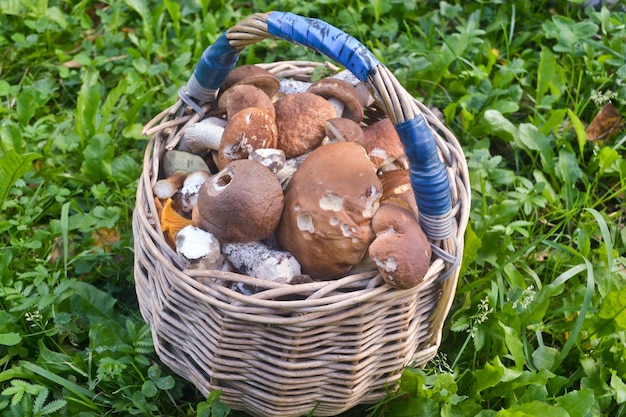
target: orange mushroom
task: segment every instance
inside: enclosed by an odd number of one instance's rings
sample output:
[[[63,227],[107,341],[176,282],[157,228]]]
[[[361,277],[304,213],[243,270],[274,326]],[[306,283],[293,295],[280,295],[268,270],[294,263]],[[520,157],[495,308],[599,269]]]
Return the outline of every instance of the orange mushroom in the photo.
[[[162,208],[160,215],[160,222],[162,231],[166,241],[172,249],[176,249],[176,241],[175,243],[176,234],[184,227],[192,224],[192,220],[181,215],[172,205],[172,199],[168,198]]]

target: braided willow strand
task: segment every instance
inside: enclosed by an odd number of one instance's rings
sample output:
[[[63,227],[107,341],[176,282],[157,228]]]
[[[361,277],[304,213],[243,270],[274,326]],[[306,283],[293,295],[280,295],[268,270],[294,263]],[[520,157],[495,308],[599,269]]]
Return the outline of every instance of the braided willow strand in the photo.
[[[276,38],[268,33],[267,17],[270,13],[257,13],[241,21],[232,27],[225,33],[232,47],[241,50],[248,46],[269,38]]]

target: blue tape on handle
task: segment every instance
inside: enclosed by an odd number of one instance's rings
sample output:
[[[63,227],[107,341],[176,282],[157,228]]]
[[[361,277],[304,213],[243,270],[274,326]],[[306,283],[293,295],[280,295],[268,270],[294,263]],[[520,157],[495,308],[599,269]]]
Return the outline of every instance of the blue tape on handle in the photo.
[[[232,69],[233,69],[239,57],[240,51],[231,46],[225,34],[222,34],[212,45],[205,49],[199,62],[194,71],[194,75],[200,86],[206,89],[217,90],[223,83]]]
[[[445,165],[439,158],[434,138],[423,116],[419,115],[417,117],[395,125],[397,131],[405,150],[409,162],[411,183],[420,212],[428,216],[436,217],[448,213],[451,209],[450,187]]]
[[[355,75],[359,80],[364,82],[370,72],[375,71],[379,62],[371,52],[356,39],[337,28],[319,19],[307,18],[287,12],[271,12],[267,18],[268,32],[276,37],[306,46],[319,52],[339,63]]]

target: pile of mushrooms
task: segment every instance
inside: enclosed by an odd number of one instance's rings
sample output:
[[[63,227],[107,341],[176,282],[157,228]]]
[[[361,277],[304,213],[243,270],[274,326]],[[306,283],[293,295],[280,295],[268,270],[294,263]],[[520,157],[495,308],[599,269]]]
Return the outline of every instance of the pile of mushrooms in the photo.
[[[410,288],[422,282],[430,264],[431,254],[430,245],[417,220],[417,209],[410,183],[403,147],[391,121],[386,118],[365,124],[363,111],[373,101],[361,82],[343,73],[310,84],[279,79],[260,66],[244,65],[232,70],[217,97],[217,112],[187,127],[176,149],[166,152],[162,158],[160,176],[153,189],[165,241],[178,253],[185,268],[233,271],[262,279],[288,283],[335,279],[365,269],[377,268],[387,284],[399,288]],[[250,292],[255,289],[237,289]]]

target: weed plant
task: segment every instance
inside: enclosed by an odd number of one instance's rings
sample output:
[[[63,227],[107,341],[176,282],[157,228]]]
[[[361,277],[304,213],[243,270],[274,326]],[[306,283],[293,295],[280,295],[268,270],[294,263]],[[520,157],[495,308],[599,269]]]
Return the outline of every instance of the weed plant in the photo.
[[[219,392],[206,398],[161,364],[154,351],[149,327],[140,319],[134,290],[131,216],[147,138],[140,134],[142,125],[174,101],[178,88],[186,83],[204,48],[235,23],[256,11],[283,10],[321,18],[361,40],[419,100],[437,109],[462,143],[471,172],[472,206],[461,277],[439,355],[423,369],[407,367],[398,389],[378,404],[352,409],[346,416],[613,417],[626,416],[626,219],[624,196],[626,189],[625,135],[620,116],[626,108],[626,14],[619,5],[590,7],[581,1],[330,1],[232,1],[114,0],[108,1],[0,0],[0,416],[242,416],[219,402]],[[265,41],[244,51],[241,63],[321,58],[310,50],[276,41]],[[618,111],[598,121],[603,137],[591,138],[585,130],[605,103],[611,102]]]

